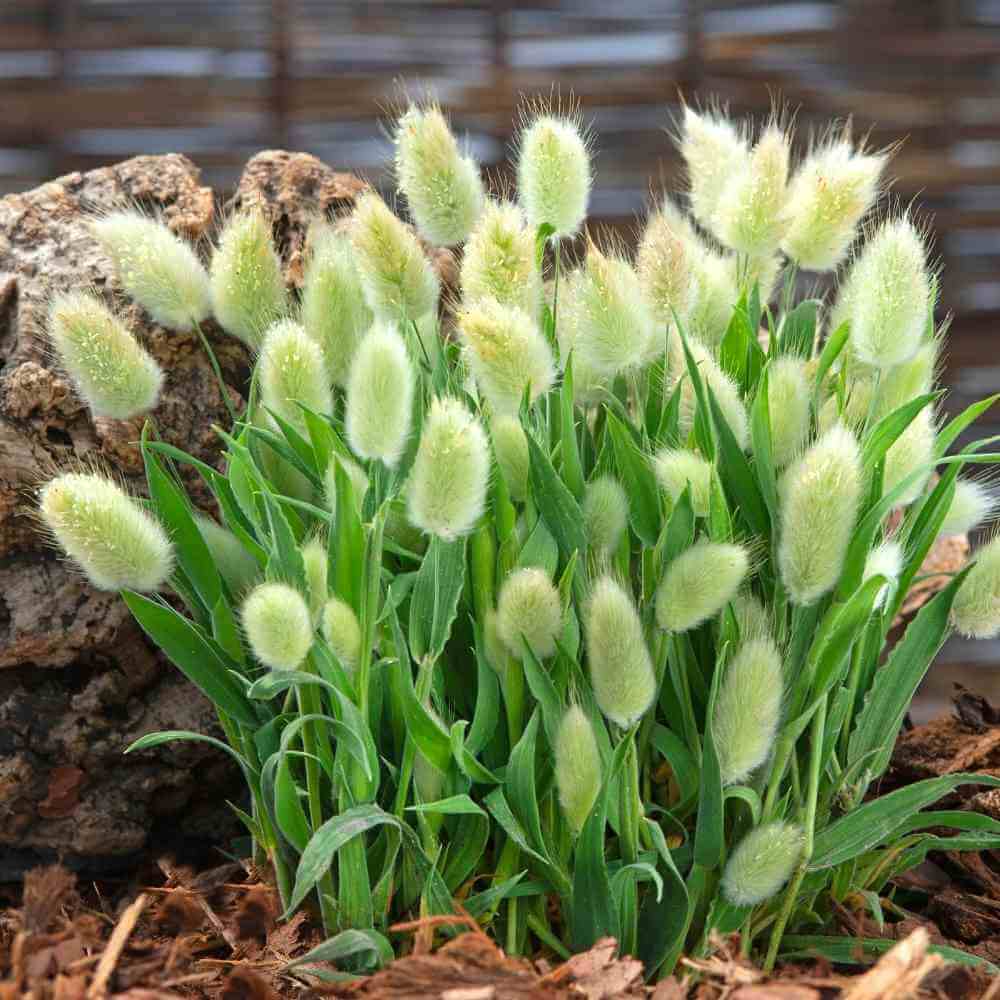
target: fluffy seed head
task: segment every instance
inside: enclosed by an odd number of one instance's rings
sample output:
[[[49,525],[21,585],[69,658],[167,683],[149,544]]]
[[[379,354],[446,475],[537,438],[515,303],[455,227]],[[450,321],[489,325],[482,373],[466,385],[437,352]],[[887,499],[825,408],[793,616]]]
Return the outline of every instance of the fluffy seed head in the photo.
[[[998,499],[995,493],[982,483],[969,479],[958,479],[955,484],[955,491],[953,499],[941,528],[941,535],[959,535],[968,533],[989,519],[996,513],[998,506]]]
[[[862,470],[858,444],[852,433],[840,424],[833,426],[788,467],[780,482],[780,510],[781,526],[778,559],[780,573],[793,603],[804,605],[811,604],[831,589],[839,579],[848,545],[856,522],[862,487]]]
[[[414,386],[414,375],[405,343],[399,333],[391,325],[376,324],[359,345],[349,374],[346,397],[346,428],[348,441],[355,454],[365,459],[378,459],[389,467],[394,467],[400,459],[410,432]]]
[[[875,607],[880,608],[884,605],[890,591],[894,586],[902,571],[904,558],[903,551],[898,542],[892,541],[886,541],[872,549],[866,560],[863,575],[865,581],[877,576],[885,577],[888,582],[880,591],[876,599]]]
[[[491,668],[501,676],[504,676],[509,656],[508,652],[499,633],[499,617],[495,609],[491,608],[486,611],[483,623],[483,654]]]
[[[709,511],[713,466],[700,455],[690,450],[681,448],[663,448],[653,456],[653,470],[660,485],[676,504],[685,489],[689,489],[693,511],[697,517],[706,517]]]
[[[694,305],[687,318],[687,332],[712,351],[716,352],[726,332],[739,294],[733,258],[725,257],[702,245],[701,252],[693,256],[692,263],[696,291]]]
[[[682,632],[695,628],[715,615],[734,597],[749,571],[749,555],[744,547],[733,544],[711,542],[703,539],[697,542],[679,555],[668,565],[656,594],[656,615],[659,626],[664,630]]]
[[[308,605],[300,593],[285,583],[270,582],[260,584],[251,591],[242,606],[242,621],[244,630],[254,656],[264,665],[273,669],[293,670],[298,668],[310,650],[313,639],[313,629]]]
[[[627,728],[644,715],[656,696],[656,684],[650,655],[644,638],[641,620],[631,595],[612,577],[605,575],[595,581],[584,610],[584,627],[591,682],[598,705],[606,717],[620,727]]]
[[[750,906],[764,902],[777,894],[791,877],[802,856],[803,842],[802,832],[798,826],[780,821],[776,821],[750,831],[731,854],[724,871],[721,884],[724,893],[729,901],[737,905]]]
[[[532,230],[537,231],[540,226],[547,223],[553,227],[556,239],[576,235],[586,215],[591,185],[591,168],[587,141],[577,120],[543,113],[532,120],[520,134],[517,170],[518,196]]]
[[[269,328],[264,336],[259,362],[258,374],[262,401],[265,406],[299,429],[305,429],[305,415],[298,405],[299,401],[319,414],[332,414],[333,403],[330,385],[322,349],[306,332],[302,326],[291,320],[280,320]]]
[[[327,545],[320,536],[314,535],[300,548],[308,591],[308,602],[312,619],[317,620],[328,595],[328,564]]]
[[[582,506],[582,510],[585,529],[592,548],[597,552],[611,553],[616,550],[627,527],[629,509],[628,498],[622,485],[613,476],[603,475],[586,484]]]
[[[684,322],[694,307],[698,291],[695,260],[703,251],[688,221],[671,200],[665,198],[660,209],[649,217],[637,251],[636,269],[642,289],[655,321],[662,326],[672,324],[675,313]]]
[[[450,246],[463,242],[468,236],[482,211],[484,192],[478,166],[471,157],[461,155],[457,142],[440,108],[434,104],[424,108],[411,105],[399,120],[395,134],[395,160],[397,183],[420,233],[431,245]]]
[[[213,562],[234,596],[240,596],[260,576],[261,568],[254,557],[247,551],[235,535],[212,519],[204,515],[195,513],[195,520],[211,556]]]
[[[546,573],[541,568],[527,567],[516,570],[507,577],[500,590],[497,608],[497,631],[503,644],[511,655],[521,659],[525,651],[525,642],[538,659],[545,659],[555,652],[557,639],[562,629],[562,609],[558,592]]]
[[[685,105],[678,146],[686,165],[691,208],[696,219],[707,228],[712,228],[720,197],[733,178],[746,169],[749,153],[746,143],[731,123],[719,112],[700,113]]]
[[[582,272],[578,269],[567,274],[561,281],[556,322],[556,333],[561,361],[564,366],[570,354],[575,349],[584,320],[581,290],[584,281]],[[573,357],[573,380],[574,400],[577,404],[586,406],[598,403],[607,389],[609,380],[592,369],[581,355],[575,353]]]
[[[574,345],[575,355],[587,369],[600,375],[609,376],[640,367],[646,359],[653,335],[653,326],[636,273],[625,259],[613,253],[605,255],[591,242],[579,283],[575,290],[578,296],[579,322]]]
[[[273,245],[270,227],[260,211],[250,210],[233,216],[223,229],[211,261],[210,280],[213,310],[216,318],[225,330],[253,347],[259,346],[264,331],[287,311],[288,301],[280,261]]]
[[[467,305],[485,298],[494,299],[506,305],[520,307],[531,317],[538,316],[542,295],[542,281],[537,262],[534,234],[528,229],[522,210],[510,201],[489,201],[465,246],[461,270],[461,284],[463,299]]]
[[[840,264],[854,239],[858,224],[877,199],[880,180],[888,159],[886,155],[870,155],[854,148],[848,139],[840,138],[816,148],[801,164],[789,183],[786,214],[788,227],[781,248],[802,270],[831,271]]]
[[[939,339],[935,337],[923,343],[911,359],[883,372],[879,382],[877,413],[879,417],[885,416],[902,405],[930,391],[935,384],[941,345]]]
[[[509,415],[516,413],[526,388],[532,401],[552,387],[555,377],[555,365],[551,350],[536,321],[519,307],[502,304],[494,299],[482,299],[461,310],[457,318],[459,329],[467,349],[468,364],[481,391],[496,412]]]
[[[426,314],[436,310],[439,291],[438,279],[416,236],[389,208],[376,192],[366,191],[357,199],[350,224],[349,235],[356,259],[363,290],[369,306],[378,318],[408,323],[418,320]]]
[[[496,459],[512,499],[522,501],[526,499],[528,490],[529,464],[529,452],[527,439],[519,419],[511,416],[498,416],[491,421],[491,432]]]
[[[759,298],[762,305],[770,302],[773,298],[778,286],[778,280],[781,275],[784,264],[784,257],[779,253],[767,255],[747,259],[745,283],[741,286],[749,290],[757,284],[759,291]]]
[[[93,295],[77,291],[57,295],[50,305],[48,317],[48,335],[64,369],[95,416],[126,419],[152,409],[156,404],[164,376],[158,364],[138,342],[122,321]]]
[[[433,400],[424,422],[419,445],[410,475],[408,490],[408,514],[412,523],[422,530],[448,541],[470,532],[483,512],[490,465],[488,440],[480,422],[461,401],[449,396]]]
[[[936,438],[936,430],[933,413],[929,407],[925,407],[912,421],[886,453],[883,486],[884,492],[889,492],[910,475],[925,467],[925,473],[907,488],[899,501],[900,506],[908,506],[920,496],[933,471],[929,466],[932,462]]]
[[[874,368],[890,368],[911,359],[921,345],[932,305],[932,283],[926,260],[926,251],[922,237],[910,219],[905,217],[883,223],[868,241],[849,275],[851,339],[852,350],[858,359]]]
[[[571,830],[576,834],[580,832],[596,801],[601,787],[601,759],[593,729],[589,719],[579,706],[573,705],[565,713],[559,725],[554,749],[555,765],[554,770],[560,805]]]
[[[713,720],[713,733],[718,754],[724,785],[741,783],[768,758],[774,743],[780,718],[783,689],[782,662],[776,645],[769,635],[743,641],[727,668],[717,698]]]
[[[171,329],[186,330],[205,319],[211,312],[211,294],[207,272],[191,247],[177,236],[163,223],[132,210],[113,211],[94,221],[90,228],[105,252],[112,260],[118,280],[126,292],[151,315],[156,322]]]
[[[797,358],[783,356],[772,360],[768,372],[768,402],[770,415],[772,455],[776,467],[783,468],[801,451],[810,430],[810,401],[811,391],[806,369],[806,363]]]
[[[996,637],[1000,632],[1000,536],[996,536],[975,554],[975,563],[957,592],[951,614],[953,624],[959,632],[968,637],[983,639]]]
[[[750,591],[746,590],[738,594],[732,601],[732,608],[739,630],[741,640],[758,639],[771,636],[773,631],[771,616],[761,600]]]
[[[331,380],[338,386],[345,386],[351,362],[361,338],[371,325],[372,315],[366,303],[350,243],[345,235],[336,232],[326,222],[310,228],[309,239],[310,250],[303,281],[301,312],[301,320],[306,332],[321,348]]]
[[[746,166],[735,175],[722,192],[716,208],[713,229],[724,244],[740,253],[755,257],[771,254],[776,250],[784,234],[786,222],[784,211],[790,154],[790,141],[786,133],[773,123],[765,128],[749,156]]]
[[[354,672],[360,660],[362,641],[360,624],[354,611],[349,604],[336,597],[331,597],[324,603],[322,614],[322,634],[345,670]]]
[[[174,561],[172,545],[161,524],[116,484],[96,473],[65,473],[54,478],[42,488],[39,500],[39,512],[46,527],[60,547],[78,564],[94,587],[110,591],[128,589],[140,592],[152,592],[163,586],[172,571]]]

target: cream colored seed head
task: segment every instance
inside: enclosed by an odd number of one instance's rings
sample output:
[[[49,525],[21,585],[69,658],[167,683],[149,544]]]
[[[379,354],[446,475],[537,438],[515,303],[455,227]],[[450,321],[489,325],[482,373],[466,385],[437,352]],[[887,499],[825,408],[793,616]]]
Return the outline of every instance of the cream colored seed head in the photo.
[[[855,435],[838,423],[827,431],[787,468],[779,483],[780,505],[780,527],[778,563],[782,579],[793,603],[801,605],[811,604],[832,589],[838,581],[857,518],[863,482],[860,452]]]
[[[923,469],[923,473],[905,489],[898,502],[900,506],[907,506],[913,503],[922,493],[933,472],[932,464],[937,435],[933,412],[930,407],[925,407],[912,421],[886,453],[883,482],[883,492],[888,493],[911,475]]]
[[[243,603],[242,612],[243,627],[253,655],[264,665],[273,669],[293,670],[298,668],[309,652],[313,639],[313,628],[307,603],[297,590],[285,583],[262,583],[253,589]]]
[[[939,532],[943,535],[959,535],[968,533],[993,517],[1000,505],[1000,501],[994,491],[984,484],[970,479],[958,479],[955,484],[955,493],[947,515]]]
[[[590,720],[579,706],[573,705],[565,713],[558,728],[554,750],[555,765],[554,770],[560,805],[567,822],[574,834],[579,834],[597,799],[602,784],[602,770],[600,754]]]
[[[390,324],[376,324],[360,343],[350,370],[346,398],[346,428],[348,441],[355,454],[364,459],[378,459],[390,468],[395,466],[401,457],[410,432],[414,387],[414,374],[406,346],[401,336]]]
[[[669,198],[665,198],[660,207],[648,220],[637,252],[636,269],[640,283],[654,320],[662,326],[670,326],[677,315],[685,323],[695,305],[699,289],[692,260],[705,252],[688,221]]]
[[[596,478],[586,485],[582,505],[583,520],[589,543],[595,552],[609,554],[615,552],[628,526],[629,503],[624,488],[616,479],[607,474]]]
[[[886,155],[868,155],[854,149],[849,141],[838,139],[813,150],[796,171],[789,185],[786,212],[788,226],[782,242],[782,249],[802,270],[831,271],[841,263],[855,237],[859,223],[878,197],[880,180],[888,159]]]
[[[768,370],[768,400],[771,428],[772,461],[777,468],[783,468],[799,454],[805,444],[810,428],[811,387],[806,372],[806,364],[800,359],[788,356],[783,356],[772,360]]]
[[[516,570],[507,577],[500,590],[497,608],[497,629],[500,638],[510,655],[522,660],[525,653],[525,642],[538,659],[545,659],[555,652],[557,639],[562,629],[563,617],[559,593],[544,570],[532,566]]]
[[[461,284],[463,300],[467,306],[481,299],[494,299],[505,305],[519,307],[534,319],[538,316],[542,299],[542,282],[536,256],[535,237],[526,224],[522,210],[515,203],[489,201],[465,246],[461,269]]]
[[[270,227],[260,210],[253,209],[233,216],[223,229],[211,261],[210,278],[213,310],[216,318],[225,330],[252,347],[259,346],[264,331],[288,311],[288,301],[280,261],[273,245]]]
[[[300,549],[308,591],[308,603],[313,621],[317,621],[328,595],[328,562],[327,545],[323,538],[314,534]]]
[[[802,856],[804,835],[798,826],[780,821],[776,821],[752,830],[743,838],[731,855],[724,870],[721,885],[726,898],[737,906],[755,906],[775,896],[791,877]]]
[[[163,373],[159,365],[139,343],[121,320],[93,295],[77,291],[58,294],[51,302],[48,315],[48,335],[63,368],[94,415],[116,419],[128,419],[155,407],[163,381]]]
[[[734,598],[749,571],[750,565],[749,556],[745,548],[739,545],[713,542],[702,539],[684,551],[669,563],[656,593],[656,619],[661,629],[674,632],[684,632],[697,627],[714,616]]]
[[[550,389],[555,379],[555,365],[551,350],[536,321],[519,307],[504,305],[494,299],[482,299],[461,310],[457,318],[459,331],[467,348],[468,365],[476,379],[479,389],[497,413],[511,415],[516,414],[526,389],[532,402]]]
[[[171,231],[164,223],[133,210],[118,210],[92,221],[91,229],[107,255],[111,258],[118,280],[126,292],[151,315],[155,321],[170,329],[186,330],[207,318],[211,311],[211,292],[207,272],[191,247]]]
[[[301,403],[320,415],[331,415],[333,407],[332,392],[322,349],[306,332],[302,326],[291,320],[281,320],[270,327],[264,336],[259,362],[258,373],[262,402],[269,409],[300,430],[305,430],[305,414],[297,403]]]
[[[362,636],[360,624],[356,615],[351,606],[339,598],[330,596],[322,608],[322,633],[333,652],[346,671],[351,672],[357,669],[361,654]]]
[[[577,233],[586,215],[591,185],[590,158],[586,140],[577,121],[550,114],[542,114],[532,120],[520,135],[517,169],[518,196],[532,230],[536,231],[544,224],[552,225],[555,238],[571,237]]]
[[[686,165],[692,213],[703,226],[712,230],[720,198],[726,188],[747,166],[749,154],[746,143],[732,124],[719,112],[700,113],[685,105],[678,146]]]
[[[751,257],[769,256],[777,249],[786,229],[785,204],[790,154],[790,138],[775,124],[767,126],[756,143],[745,166],[732,177],[721,194],[714,215],[713,230],[722,242],[733,250]]]
[[[528,442],[519,418],[511,416],[498,416],[491,420],[491,432],[496,459],[511,497],[514,501],[523,501],[527,498],[530,464]]]
[[[350,242],[344,234],[336,232],[329,224],[323,223],[311,227],[309,235],[310,250],[303,281],[301,319],[305,331],[322,349],[328,373],[334,384],[344,388],[357,346],[372,322],[372,314],[365,301]]]
[[[994,538],[975,553],[975,563],[957,592],[951,613],[952,623],[961,634],[973,638],[995,638],[1000,632],[1000,536]]]
[[[413,524],[424,531],[450,541],[471,531],[483,512],[490,468],[488,440],[480,422],[460,400],[449,397],[434,399],[425,419],[408,486],[408,516]]]
[[[692,508],[697,517],[707,517],[709,510],[713,471],[713,466],[700,455],[688,449],[667,447],[662,449],[655,454],[652,461],[654,473],[660,485],[676,504],[685,489],[689,489]]]
[[[478,166],[471,157],[461,155],[457,142],[439,105],[433,104],[423,108],[411,105],[399,120],[395,134],[395,162],[398,187],[405,198],[418,230],[427,241],[436,246],[450,246],[463,242],[468,236],[482,211],[484,192]]]
[[[364,293],[369,307],[378,318],[399,323],[411,323],[436,310],[439,292],[439,281],[416,236],[388,207],[376,192],[366,191],[356,200],[348,231]]]
[[[41,518],[56,543],[77,563],[93,586],[101,590],[116,591],[126,589],[142,592],[156,591],[166,583],[174,567],[174,552],[170,541],[161,524],[115,483],[95,473],[65,473],[51,480],[41,490],[39,504]]]

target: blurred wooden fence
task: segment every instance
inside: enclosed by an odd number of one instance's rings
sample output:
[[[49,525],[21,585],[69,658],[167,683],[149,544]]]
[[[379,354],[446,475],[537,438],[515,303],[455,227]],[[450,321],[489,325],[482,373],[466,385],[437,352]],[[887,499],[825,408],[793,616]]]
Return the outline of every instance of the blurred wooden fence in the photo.
[[[309,150],[331,164],[384,183],[388,148],[379,119],[400,95],[400,84],[435,92],[482,163],[502,174],[520,95],[558,90],[579,99],[597,134],[598,177],[592,215],[612,225],[629,226],[646,203],[650,180],[678,186],[677,161],[664,130],[678,107],[678,94],[716,95],[737,111],[767,112],[775,93],[800,108],[797,120],[801,132],[850,113],[876,146],[907,137],[894,165],[896,195],[904,202],[916,196],[935,219],[936,247],[946,266],[944,307],[956,314],[950,346],[951,411],[1000,387],[1000,153],[1000,0],[846,0],[840,3],[671,0],[292,0],[0,0],[0,193],[142,152],[182,151],[197,161],[212,185],[229,187],[250,154],[266,146]]]

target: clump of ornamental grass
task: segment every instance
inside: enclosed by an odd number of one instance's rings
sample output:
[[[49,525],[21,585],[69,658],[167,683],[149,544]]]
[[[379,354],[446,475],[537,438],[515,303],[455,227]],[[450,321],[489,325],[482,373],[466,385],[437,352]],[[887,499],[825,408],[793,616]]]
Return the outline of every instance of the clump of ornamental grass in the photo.
[[[787,122],[733,123],[720,108],[684,109],[677,136],[689,178],[686,197],[658,199],[635,252],[582,239],[580,260],[564,265],[565,238],[584,230],[592,174],[587,134],[575,116],[529,105],[517,154],[517,193],[483,191],[478,170],[433,104],[409,109],[394,129],[399,192],[416,231],[369,190],[335,229],[321,219],[311,229],[299,301],[289,295],[263,214],[247,209],[229,219],[207,265],[213,320],[256,351],[255,373],[210,465],[160,441],[151,422],[141,436],[148,500],[96,473],[62,472],[40,489],[39,518],[54,541],[98,588],[119,591],[144,631],[212,702],[249,789],[218,788],[250,833],[258,866],[271,865],[287,919],[305,907],[330,935],[322,950],[362,974],[392,955],[390,929],[400,921],[470,914],[512,954],[581,949],[611,935],[656,978],[737,930],[747,953],[770,967],[782,955],[843,956],[842,901],[879,899],[932,849],[999,849],[1000,835],[932,806],[960,784],[1000,785],[988,775],[953,773],[875,796],[908,705],[947,636],[1000,633],[1000,541],[981,545],[968,569],[946,575],[897,641],[895,623],[936,537],[989,523],[997,512],[992,477],[966,468],[999,458],[966,433],[993,398],[945,419],[935,389],[945,330],[935,322],[937,275],[912,217],[878,205],[886,160],[831,129],[800,158]],[[155,405],[161,374],[113,312],[81,292],[54,296],[49,328],[61,365],[95,416],[130,419]],[[198,261],[156,222],[133,216],[98,225],[126,292],[168,327],[208,318]],[[439,308],[439,278],[420,238],[462,254],[460,288]],[[795,272],[841,270],[829,302],[796,298]],[[199,474],[217,509],[197,512],[184,487]],[[198,733],[151,733],[133,751]]]

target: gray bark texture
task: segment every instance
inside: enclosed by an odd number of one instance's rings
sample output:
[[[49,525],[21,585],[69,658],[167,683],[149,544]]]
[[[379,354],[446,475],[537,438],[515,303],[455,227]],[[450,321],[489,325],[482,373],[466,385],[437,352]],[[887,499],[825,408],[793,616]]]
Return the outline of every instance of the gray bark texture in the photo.
[[[90,214],[127,202],[160,214],[173,230],[205,249],[226,212],[252,202],[261,206],[272,223],[292,286],[299,282],[306,225],[316,216],[344,214],[363,185],[306,154],[269,150],[251,159],[229,204],[200,183],[199,169],[183,155],[145,156],[86,173],[73,173],[29,192],[0,198],[0,881],[43,858],[59,855],[76,867],[95,871],[122,866],[148,846],[156,828],[183,837],[216,837],[229,812],[219,803],[242,798],[242,781],[219,752],[191,742],[122,757],[123,748],[144,733],[164,729],[214,730],[213,709],[147,641],[117,596],[96,591],[48,545],[31,516],[37,485],[55,470],[94,465],[114,471],[139,492],[145,487],[137,441],[142,421],[95,420],[60,373],[45,342],[46,305],[53,292],[87,286],[121,307],[137,336],[162,365],[168,377],[153,419],[162,438],[219,468],[219,453],[212,423],[225,421],[223,399],[195,335],[167,331],[123,296],[87,224]],[[251,360],[245,347],[210,324],[207,329],[236,402],[246,383]],[[193,477],[187,483],[196,502],[208,507],[207,493]]]

